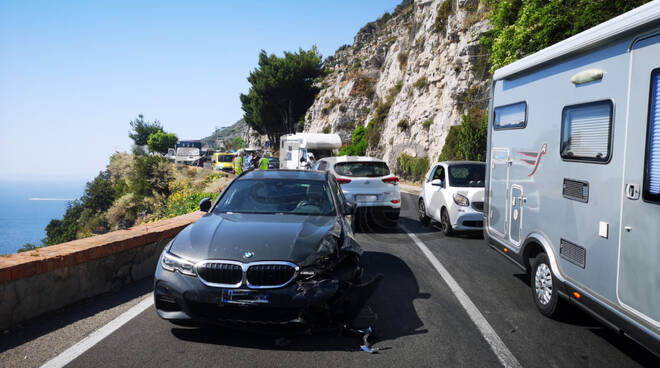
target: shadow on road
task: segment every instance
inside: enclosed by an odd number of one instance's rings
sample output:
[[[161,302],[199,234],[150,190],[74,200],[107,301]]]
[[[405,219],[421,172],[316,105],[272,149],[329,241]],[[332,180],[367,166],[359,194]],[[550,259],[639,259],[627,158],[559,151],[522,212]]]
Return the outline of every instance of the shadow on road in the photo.
[[[378,348],[387,348],[382,344],[388,340],[410,335],[424,334],[428,330],[422,329],[423,323],[418,316],[413,304],[414,299],[427,299],[431,295],[419,292],[419,286],[413,272],[404,261],[393,255],[381,252],[365,252],[362,256],[362,261],[367,271],[366,280],[381,272],[385,277],[383,283],[367,303],[362,314],[375,321],[373,325],[375,332],[372,342],[379,343]],[[182,340],[202,343],[261,349],[272,349],[306,351],[356,351],[362,343],[360,338],[353,336],[347,336],[336,330],[322,334],[301,335],[299,331],[284,328],[276,330],[271,329],[259,331],[230,330],[222,327],[212,328],[183,328],[175,327],[170,330],[174,336]]]

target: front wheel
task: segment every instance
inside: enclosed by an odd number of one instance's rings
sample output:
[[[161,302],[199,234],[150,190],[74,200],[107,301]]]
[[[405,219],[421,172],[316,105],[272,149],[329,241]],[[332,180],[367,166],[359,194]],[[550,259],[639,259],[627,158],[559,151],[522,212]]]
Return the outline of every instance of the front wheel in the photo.
[[[540,253],[533,261],[531,279],[531,285],[532,293],[536,306],[542,314],[548,317],[555,317],[559,315],[561,310],[561,302],[558,293],[558,281],[552,272],[548,256],[544,253]]]
[[[452,227],[450,218],[448,212],[445,208],[442,209],[441,218],[441,223],[442,231],[445,236],[448,236],[453,235],[454,231]]]
[[[418,204],[418,213],[419,221],[425,226],[429,226],[431,221],[426,212],[425,206],[423,198],[420,198]]]

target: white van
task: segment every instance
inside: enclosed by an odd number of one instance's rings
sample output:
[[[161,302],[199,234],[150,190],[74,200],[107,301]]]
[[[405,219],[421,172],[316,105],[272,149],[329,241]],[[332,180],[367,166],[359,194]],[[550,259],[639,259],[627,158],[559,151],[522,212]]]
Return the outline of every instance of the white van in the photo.
[[[502,68],[494,72],[490,104],[484,234],[492,247],[531,273],[532,293],[537,307],[544,315],[555,316],[561,303],[567,300],[593,314],[607,325],[643,344],[656,355],[660,354],[660,1],[654,1]]]

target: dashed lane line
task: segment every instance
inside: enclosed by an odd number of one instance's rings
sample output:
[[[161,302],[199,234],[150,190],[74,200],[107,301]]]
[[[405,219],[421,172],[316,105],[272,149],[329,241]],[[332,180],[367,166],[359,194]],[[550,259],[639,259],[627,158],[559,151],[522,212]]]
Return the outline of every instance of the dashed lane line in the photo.
[[[456,297],[461,305],[482,335],[503,366],[509,368],[520,368],[522,367],[518,361],[482,314],[461,287],[442,264],[428,248],[415,234],[411,232],[401,224],[400,227],[414,242],[434,267]]]

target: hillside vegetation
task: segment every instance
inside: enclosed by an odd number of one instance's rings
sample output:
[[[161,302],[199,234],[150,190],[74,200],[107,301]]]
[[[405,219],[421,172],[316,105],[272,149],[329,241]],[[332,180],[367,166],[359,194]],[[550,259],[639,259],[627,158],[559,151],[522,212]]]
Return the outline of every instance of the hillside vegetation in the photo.
[[[339,133],[345,144],[340,154],[363,154],[383,158],[403,176],[412,180],[420,180],[432,162],[439,160],[485,160],[490,79],[494,70],[540,50],[648,2],[644,0],[453,0],[418,1],[404,0],[395,10],[364,26],[355,36],[353,44],[343,46],[323,62],[327,74],[319,84],[321,89],[305,117],[305,132]]]

